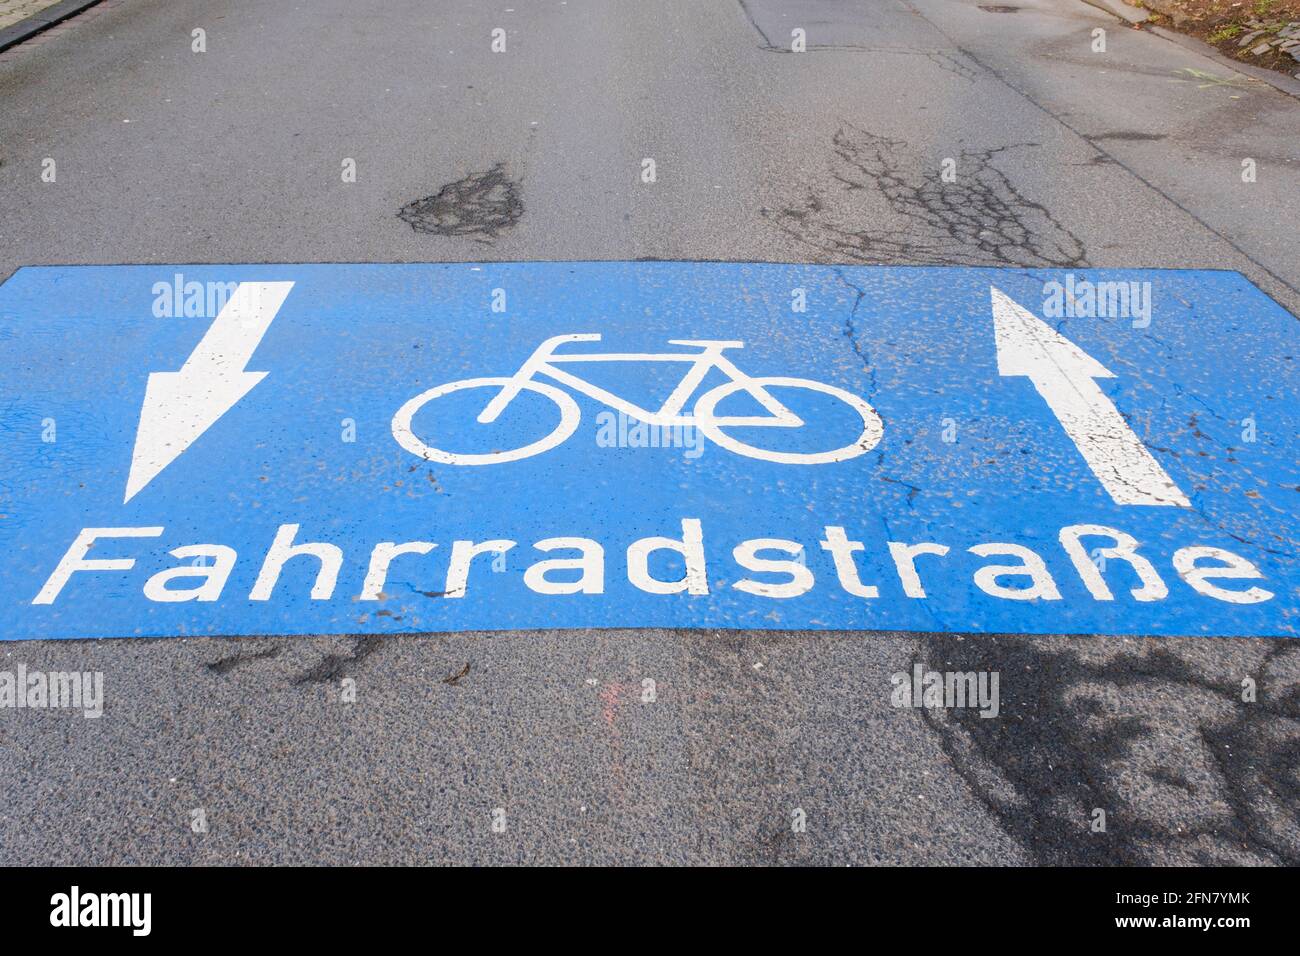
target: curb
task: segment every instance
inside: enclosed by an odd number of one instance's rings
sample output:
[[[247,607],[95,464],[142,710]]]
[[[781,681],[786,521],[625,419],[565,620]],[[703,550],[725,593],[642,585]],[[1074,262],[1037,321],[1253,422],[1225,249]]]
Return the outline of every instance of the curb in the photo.
[[[1210,45],[1200,40],[1157,25],[1145,23],[1149,16],[1149,11],[1127,6],[1122,0],[1081,0],[1085,4],[1108,13],[1138,28],[1200,54],[1234,71],[1261,81],[1288,95],[1300,98],[1300,81],[1284,73],[1255,66],[1226,56]],[[1300,62],[1296,70],[1300,73]]]
[[[27,18],[0,30],[0,53],[78,14],[84,10],[97,4],[101,0],[63,0],[37,12]]]
[[[1286,74],[1245,63],[1226,56],[1213,47],[1199,40],[1159,26],[1152,25],[1141,27],[1145,30],[1193,51],[1198,52],[1235,71],[1259,80],[1270,85],[1284,93],[1300,99],[1300,81]],[[1300,72],[1300,62],[1297,62],[1297,72]]]
[[[1082,2],[1111,14],[1132,24],[1142,23],[1151,16],[1148,10],[1130,6],[1121,0],[1082,0]]]

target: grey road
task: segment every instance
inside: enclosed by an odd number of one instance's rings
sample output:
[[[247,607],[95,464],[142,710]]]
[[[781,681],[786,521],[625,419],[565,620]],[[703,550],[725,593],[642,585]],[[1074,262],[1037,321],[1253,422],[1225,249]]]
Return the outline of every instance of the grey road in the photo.
[[[1217,268],[1239,270],[1290,311],[1300,315],[1300,99],[1074,0],[1014,0],[1014,11],[964,0],[654,0],[512,0],[516,4],[403,0],[109,0],[48,35],[0,54],[0,277],[25,264],[685,259],[831,263]],[[103,671],[108,702],[100,720],[51,712],[0,710],[0,863],[1248,863],[1300,864],[1300,648],[1278,639],[556,630],[489,634],[0,642],[0,667]],[[1002,719],[892,708],[889,676],[915,663],[1002,673]],[[937,202],[924,183],[947,157],[968,177],[956,201]],[[436,229],[420,231],[398,212],[430,196]],[[793,27],[807,29],[807,53],[788,52]],[[40,181],[43,158],[57,158],[57,183]],[[655,159],[658,182],[640,182],[642,159]],[[339,700],[345,677],[357,681],[357,702]],[[1258,700],[1241,702],[1242,679],[1256,680]],[[506,53],[489,49],[495,27],[507,31]],[[205,29],[207,53],[191,52],[193,29]],[[341,183],[340,164],[351,158],[358,181]],[[657,682],[657,700],[641,702],[644,678]],[[1096,808],[1107,811],[1106,832],[1090,829]],[[1096,28],[1106,30],[1106,52],[1092,51]]]

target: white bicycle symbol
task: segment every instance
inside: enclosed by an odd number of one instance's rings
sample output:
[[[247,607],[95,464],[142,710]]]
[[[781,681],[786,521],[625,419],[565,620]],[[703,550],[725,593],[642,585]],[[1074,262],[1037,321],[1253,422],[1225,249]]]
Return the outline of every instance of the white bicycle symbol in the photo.
[[[851,459],[873,449],[883,435],[883,422],[870,404],[860,397],[825,383],[796,377],[749,377],[723,355],[724,350],[744,347],[741,341],[669,340],[668,344],[700,348],[697,352],[659,353],[555,354],[555,349],[564,343],[601,341],[600,334],[566,334],[546,339],[513,376],[475,378],[452,382],[426,390],[405,403],[394,415],[391,432],[402,448],[426,460],[455,465],[490,465],[520,460],[548,451],[570,438],[579,425],[580,409],[571,395],[557,387],[534,380],[541,374],[646,424],[664,427],[693,425],[717,445],[744,456],[785,464],[823,464]],[[477,417],[477,422],[490,425],[525,388],[552,400],[560,411],[560,422],[548,436],[516,449],[481,454],[455,453],[431,447],[414,434],[411,420],[427,403],[442,396],[473,388],[500,389]],[[801,388],[833,396],[851,407],[862,418],[863,430],[852,442],[830,451],[812,453],[771,451],[748,445],[726,434],[722,428],[741,426],[801,427],[806,423],[769,394],[770,387]],[[644,409],[559,367],[594,362],[685,362],[690,366],[658,411]],[[770,416],[716,416],[715,410],[720,401],[739,391],[749,393]],[[691,414],[682,414],[682,408],[707,375],[715,367],[731,380],[700,395]]]

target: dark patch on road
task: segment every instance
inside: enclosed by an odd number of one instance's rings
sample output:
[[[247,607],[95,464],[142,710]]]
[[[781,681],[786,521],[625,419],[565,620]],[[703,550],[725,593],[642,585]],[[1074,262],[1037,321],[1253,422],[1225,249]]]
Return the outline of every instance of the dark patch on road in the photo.
[[[295,685],[332,682],[348,675],[354,667],[376,651],[384,638],[378,635],[357,637],[350,654],[329,654],[316,664],[291,681]]]
[[[1167,138],[1167,134],[1150,133],[1135,131],[1114,131],[1085,137],[1091,141],[1106,140],[1129,141],[1159,141]]]
[[[454,674],[450,675],[443,679],[442,683],[452,686],[458,686],[460,681],[470,673],[471,665],[468,661],[462,669]]]
[[[218,675],[225,675],[240,665],[253,661],[278,657],[280,650],[280,646],[273,646],[265,650],[253,653],[238,653],[221,658],[206,665],[207,670]]]
[[[993,162],[994,156],[1018,146],[963,151],[956,157],[955,182],[943,182],[940,165],[917,155],[904,143],[845,124],[832,136],[832,186],[819,190],[811,187],[802,198],[779,209],[763,209],[762,215],[795,239],[826,254],[832,262],[856,261],[875,264],[1082,268],[1088,266],[1083,242],[1041,205],[1025,197]]]
[[[773,866],[801,863],[798,842],[791,824],[792,819],[789,810],[783,807],[771,806],[766,813],[760,814],[755,849],[759,855],[756,861]]]
[[[514,226],[522,216],[524,210],[519,183],[507,177],[504,164],[499,163],[485,171],[472,173],[459,180],[444,185],[436,194],[408,203],[397,215],[419,233],[472,239],[479,242],[490,243],[502,232]]]
[[[1021,8],[1017,6],[992,4],[990,5],[979,5],[978,9],[985,12],[1001,14],[1002,13],[1013,13],[1018,12]]]
[[[1178,861],[1207,864],[1300,864],[1300,787],[1300,690],[1282,676],[1299,649],[1281,643],[1269,650],[1255,672],[1208,679],[1171,649],[1125,652],[1091,661],[1067,646],[1051,647],[1027,637],[937,635],[927,639],[922,665],[936,671],[998,671],[1001,685],[1001,716],[983,719],[975,709],[923,710],[923,717],[938,734],[947,757],[973,794],[1040,865],[1148,865]],[[1248,675],[1258,683],[1258,701],[1242,703],[1240,679]],[[1106,832],[1091,832],[1093,809],[1106,810]],[[1195,726],[1188,727],[1187,710],[1197,713]]]

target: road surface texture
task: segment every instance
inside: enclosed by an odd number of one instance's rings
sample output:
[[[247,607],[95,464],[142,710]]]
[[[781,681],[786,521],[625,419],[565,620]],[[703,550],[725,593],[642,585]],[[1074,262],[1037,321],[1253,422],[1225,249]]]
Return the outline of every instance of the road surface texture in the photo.
[[[661,259],[1065,267],[1194,267],[1239,270],[1294,314],[1300,313],[1300,101],[1074,0],[1015,0],[1014,8],[962,0],[666,0],[549,0],[534,2],[111,0],[0,57],[0,277],[26,264]],[[103,719],[27,710],[0,712],[0,863],[1137,863],[1300,864],[1300,647],[1281,639],[555,630],[488,634],[2,642],[0,668],[103,671],[107,698]],[[890,676],[913,666],[1001,672],[1002,718],[892,708]],[[923,182],[949,156],[969,178],[957,202],[937,203]],[[807,53],[788,52],[794,27],[807,30]],[[57,183],[40,181],[43,158],[57,157]],[[339,701],[344,677],[357,680],[357,703]],[[506,29],[507,52],[490,52],[493,28]],[[1245,677],[1258,682],[1258,702],[1241,703]],[[357,182],[340,182],[343,159],[356,159]],[[657,183],[640,182],[645,157],[656,160]],[[206,30],[206,53],[191,52],[193,29]],[[640,700],[645,677],[657,682],[657,701]],[[1107,811],[1106,832],[1091,832],[1095,808]],[[1106,53],[1093,52],[1094,29],[1106,30]],[[1242,182],[1245,158],[1256,161],[1256,181]]]

